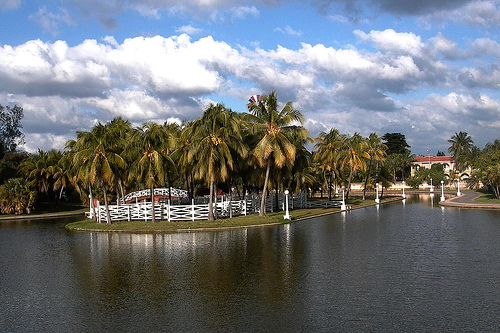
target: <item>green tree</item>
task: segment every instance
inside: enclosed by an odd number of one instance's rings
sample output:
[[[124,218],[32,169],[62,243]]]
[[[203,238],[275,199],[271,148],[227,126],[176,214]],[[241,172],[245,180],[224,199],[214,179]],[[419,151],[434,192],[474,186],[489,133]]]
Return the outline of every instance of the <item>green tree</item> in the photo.
[[[378,169],[378,164],[383,162],[385,159],[387,146],[382,143],[382,139],[375,133],[371,133],[368,138],[366,142],[366,150],[369,156],[368,164],[363,192],[363,201],[365,198],[365,194],[368,183],[371,176],[371,172],[374,167]]]
[[[362,170],[366,170],[367,165],[366,161],[370,159],[370,155],[367,151],[367,140],[357,133],[355,133],[350,137],[346,137],[343,144],[343,148],[342,153],[340,159],[340,163],[342,167],[348,169],[347,183],[347,187],[346,200],[348,199],[350,193],[351,183],[353,178],[357,171]]]
[[[338,182],[340,178],[340,158],[344,140],[345,140],[345,136],[340,134],[338,129],[333,128],[328,132],[321,132],[316,140],[316,143],[314,147],[314,159],[318,164],[318,168],[323,173],[323,177],[328,189],[328,196],[329,200],[332,200],[332,189],[334,182]]]
[[[84,177],[89,187],[89,192],[91,192],[91,186],[98,186],[102,189],[106,212],[106,223],[110,225],[111,221],[109,212],[108,195],[108,191],[115,183],[115,174],[114,170],[123,169],[128,165],[123,158],[112,149],[114,144],[114,137],[105,125],[99,123],[89,132],[78,132],[76,143],[73,145],[74,153],[73,161],[78,170],[79,177]]]
[[[188,159],[189,163],[197,161],[194,171],[195,178],[205,180],[209,186],[210,190],[209,205],[209,220],[214,220],[213,201],[215,190],[215,183],[218,181],[225,181],[228,177],[234,165],[234,159],[231,151],[236,152],[240,156],[246,156],[246,150],[242,140],[240,119],[236,113],[226,108],[221,104],[210,104],[204,112],[203,116],[194,121],[191,125],[184,130],[181,137],[183,142],[188,141],[193,142],[189,146]]]
[[[22,178],[11,178],[4,185],[0,186],[0,211],[4,214],[21,214],[25,213],[29,214],[33,209],[36,199],[36,191],[32,190],[26,180]]]
[[[457,170],[462,170],[466,168],[470,163],[470,157],[473,147],[473,141],[471,137],[468,133],[460,131],[459,133],[455,133],[448,141],[451,145],[448,149],[448,153],[452,153],[454,159],[457,165]]]
[[[21,162],[21,164],[19,168],[22,174],[29,180],[32,187],[37,188],[40,193],[44,194],[47,199],[49,198],[49,194],[53,188],[54,180],[53,176],[57,171],[57,166],[62,156],[61,152],[53,149],[49,151],[38,150],[37,154],[33,154]]]
[[[387,147],[386,152],[387,155],[397,154],[408,155],[410,154],[409,146],[404,135],[400,133],[385,133],[382,137],[386,146]]]
[[[167,173],[167,169],[175,167],[174,163],[170,157],[166,154],[165,145],[168,141],[168,135],[166,128],[156,123],[145,123],[136,134],[132,141],[134,146],[133,149],[140,151],[139,157],[132,166],[132,171],[129,176],[143,182],[150,190],[152,206],[152,222],[156,222],[155,209],[155,203],[154,190],[156,186],[163,186],[165,182],[165,178]]]
[[[274,90],[268,95],[263,97],[263,101],[251,102],[247,104],[249,112],[246,118],[251,124],[251,132],[259,139],[253,150],[253,155],[260,166],[266,169],[260,210],[259,215],[264,217],[266,209],[266,201],[270,172],[272,167],[281,169],[287,162],[293,165],[295,158],[296,148],[291,138],[296,137],[307,138],[307,130],[302,126],[304,118],[301,112],[293,108],[292,102],[287,102],[279,111],[277,97]],[[297,123],[300,125],[293,125]]]
[[[21,121],[24,115],[23,108],[16,105],[12,107],[8,106],[4,106],[0,105],[0,158],[1,160],[6,152],[14,152],[19,144],[23,143],[24,136],[20,129],[22,126]]]

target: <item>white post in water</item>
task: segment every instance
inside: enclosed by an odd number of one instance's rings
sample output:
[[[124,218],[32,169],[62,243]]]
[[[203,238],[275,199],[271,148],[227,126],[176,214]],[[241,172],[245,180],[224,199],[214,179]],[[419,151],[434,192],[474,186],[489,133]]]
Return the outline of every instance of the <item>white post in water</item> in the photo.
[[[291,218],[289,214],[289,203],[288,199],[289,191],[287,190],[285,190],[285,212],[284,219],[286,219],[290,220]]]
[[[376,197],[375,201],[376,203],[380,203],[379,195],[378,191],[379,183],[377,183],[375,184],[376,190]]]
[[[460,187],[460,178],[458,178],[457,181],[457,196],[461,196]]]
[[[344,211],[346,210],[345,200],[344,195],[344,187],[342,187],[342,197],[341,210]]]
[[[405,191],[405,181],[402,181],[402,197],[405,198],[406,198]]]
[[[444,192],[444,182],[445,181],[441,180],[441,196],[440,201],[445,201]]]
[[[430,192],[433,192],[434,191],[433,187],[432,178],[430,178]]]

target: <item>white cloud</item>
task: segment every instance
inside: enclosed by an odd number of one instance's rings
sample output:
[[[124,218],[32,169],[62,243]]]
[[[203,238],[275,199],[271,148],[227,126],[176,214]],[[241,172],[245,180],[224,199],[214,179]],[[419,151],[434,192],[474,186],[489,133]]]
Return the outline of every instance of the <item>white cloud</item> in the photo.
[[[287,25],[285,28],[281,28],[279,27],[274,29],[275,32],[280,32],[288,35],[297,37],[301,37],[303,33],[301,31],[297,31]]]
[[[424,23],[431,24],[437,22],[445,22],[450,21],[459,23],[463,23],[474,26],[491,27],[497,27],[500,23],[500,2],[497,0],[476,0],[472,1],[467,1],[464,6],[451,10],[441,10],[433,12],[421,18]]]
[[[182,26],[177,29],[176,28],[176,32],[182,33],[190,35],[199,34],[203,31],[202,29],[194,27],[190,25],[186,25]]]
[[[35,22],[41,26],[43,30],[55,36],[59,34],[59,24],[73,25],[74,24],[70,17],[69,12],[64,8],[59,8],[58,13],[53,13],[48,11],[45,6],[38,9],[37,13],[30,15],[30,19]]]
[[[412,55],[421,55],[425,45],[421,40],[421,38],[413,33],[401,33],[397,32],[392,29],[387,29],[383,31],[376,31],[372,30],[369,34],[359,30],[354,31],[354,33],[360,40],[373,42],[378,49],[386,51],[390,51],[400,53],[406,53]]]
[[[391,131],[414,133],[418,136],[446,135],[446,126],[453,126],[452,132],[462,130],[464,125],[479,138],[494,132],[495,128],[481,132],[481,124],[493,125],[498,117],[499,103],[493,96],[475,89],[498,89],[500,85],[500,69],[494,66],[456,66],[450,56],[447,63],[440,63],[436,54],[447,55],[457,50],[457,43],[439,34],[423,42],[420,36],[387,31],[355,32],[361,41],[373,43],[375,49],[371,51],[351,47],[346,49],[303,43],[297,50],[280,46],[270,50],[237,48],[208,36],[194,41],[187,35],[128,38],[119,44],[113,36],[104,37],[102,41],[88,40],[72,47],[62,40],[51,43],[35,40],[16,46],[3,45],[0,49],[0,90],[11,95],[0,95],[1,100],[17,101],[25,110],[24,128],[30,140],[38,140],[46,148],[51,144],[60,149],[62,139],[74,136],[76,130],[88,129],[98,120],[104,122],[120,115],[137,123],[147,120],[162,122],[166,119],[190,120],[199,116],[208,101],[224,102],[224,96],[245,101],[248,95],[276,90],[281,101],[293,101],[296,107],[305,113],[309,123],[316,131],[336,127],[347,133],[358,131],[364,135],[374,132],[383,133]],[[496,41],[479,38],[460,51],[463,55],[496,56]],[[443,94],[405,101],[400,94],[411,91],[417,94],[426,87],[448,90]],[[27,147],[36,145],[36,141],[29,141]]]
[[[21,4],[21,0],[0,0],[0,10],[10,10],[19,8]]]

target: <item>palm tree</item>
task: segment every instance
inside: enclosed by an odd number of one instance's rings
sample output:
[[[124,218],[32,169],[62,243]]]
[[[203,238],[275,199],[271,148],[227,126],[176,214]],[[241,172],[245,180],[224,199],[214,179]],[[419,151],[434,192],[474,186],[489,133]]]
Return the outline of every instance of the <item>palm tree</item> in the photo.
[[[365,200],[365,195],[368,182],[371,175],[371,171],[373,166],[373,160],[377,163],[382,162],[386,156],[385,152],[387,148],[385,144],[382,143],[382,139],[375,133],[371,133],[368,138],[366,142],[367,145],[366,148],[369,155],[368,167],[366,175],[364,187],[363,192],[363,200]]]
[[[188,151],[188,162],[198,161],[194,170],[194,178],[205,180],[209,185],[210,190],[209,205],[209,221],[214,219],[213,205],[214,189],[216,181],[225,181],[229,176],[229,172],[234,168],[234,159],[231,150],[243,157],[246,157],[246,149],[242,142],[240,118],[234,112],[226,108],[221,104],[210,104],[205,111],[202,117],[197,119],[184,130],[181,136],[182,142],[192,142]]]
[[[57,172],[57,165],[62,156],[60,152],[56,150],[44,151],[39,149],[37,153],[32,155],[23,161],[20,166],[20,170],[26,177],[30,181],[32,186],[38,188],[39,192],[47,196],[52,187],[54,174]]]
[[[64,190],[72,185],[72,179],[73,181],[72,172],[72,164],[73,154],[70,152],[66,152],[60,159],[55,169],[55,173],[53,175],[54,183],[53,187],[54,191],[59,190],[59,194],[58,198],[61,199]]]
[[[292,142],[291,138],[296,137],[303,138],[307,137],[307,131],[302,125],[304,121],[304,117],[300,111],[294,109],[291,102],[286,103],[282,109],[278,111],[278,103],[275,91],[273,91],[268,95],[263,97],[263,101],[250,101],[248,104],[249,113],[246,118],[251,124],[251,132],[258,137],[258,142],[253,150],[253,154],[260,166],[266,168],[260,211],[259,216],[265,216],[267,190],[269,183],[269,176],[271,167],[282,168],[287,162],[293,165],[295,159],[296,147]],[[291,124],[299,122],[300,126]]]
[[[111,224],[107,195],[108,189],[113,186],[115,179],[115,175],[114,170],[123,169],[126,167],[126,162],[120,155],[112,151],[113,141],[113,137],[108,130],[105,125],[99,123],[89,132],[78,132],[76,142],[73,146],[75,153],[73,159],[73,163],[79,169],[78,173],[80,177],[85,177],[89,188],[89,192],[91,192],[91,186],[99,185],[103,191],[104,200],[106,209],[107,224]]]
[[[351,182],[354,176],[358,170],[365,170],[367,166],[366,162],[370,157],[366,149],[367,145],[367,140],[357,133],[356,132],[353,136],[345,138],[344,143],[343,150],[340,158],[340,162],[341,166],[348,169],[347,186],[346,201],[349,196],[351,186]]]
[[[129,147],[133,150],[140,151],[139,156],[132,166],[132,171],[130,177],[143,182],[150,190],[152,206],[152,222],[156,222],[154,189],[157,185],[162,186],[164,185],[166,173],[168,168],[175,168],[174,164],[171,158],[165,154],[165,144],[168,140],[168,135],[166,128],[156,123],[145,123],[136,133],[132,141],[133,147]]]
[[[331,193],[334,180],[338,179],[340,173],[339,164],[342,146],[346,136],[340,134],[338,129],[333,128],[328,132],[321,132],[316,140],[317,142],[314,147],[315,152],[314,155],[314,159],[318,164],[318,168],[323,171],[325,181],[328,187],[328,196],[331,201]]]
[[[130,121],[126,120],[121,117],[117,117],[106,124],[110,143],[111,143],[110,150],[117,154],[119,154],[123,157],[130,157],[130,155],[124,153],[127,147],[130,143],[135,132]],[[120,195],[123,199],[125,195],[125,191],[124,187],[126,187],[128,178],[127,170],[122,168],[113,170],[115,177],[115,185],[117,196],[117,202],[120,202]],[[127,164],[132,164],[134,160],[126,160]]]
[[[473,141],[470,135],[465,132],[460,131],[459,133],[455,133],[448,141],[452,145],[448,148],[448,152],[452,154],[455,161],[457,165],[457,169],[461,170],[468,166],[469,162],[469,156],[473,147]]]

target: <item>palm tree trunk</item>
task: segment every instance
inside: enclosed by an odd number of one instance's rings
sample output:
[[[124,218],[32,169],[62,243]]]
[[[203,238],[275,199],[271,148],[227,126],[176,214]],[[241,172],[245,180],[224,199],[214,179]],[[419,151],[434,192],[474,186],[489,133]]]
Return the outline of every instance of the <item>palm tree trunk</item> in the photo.
[[[110,215],[108,202],[107,197],[107,191],[106,186],[103,185],[103,191],[105,204],[106,214],[106,224],[111,224],[111,219]]]
[[[125,197],[123,185],[123,183],[121,179],[119,179],[119,186],[121,194],[121,196],[124,200]]]
[[[151,211],[152,217],[152,222],[154,223],[156,222],[155,211],[155,202],[154,189],[154,185],[152,185],[150,189],[151,193],[152,209],[152,213]]]
[[[332,199],[332,174],[331,172],[327,179],[328,193],[328,200],[331,201]]]
[[[276,212],[280,210],[279,205],[279,199],[278,186],[278,182],[276,179],[275,184],[275,200],[274,209]]]
[[[210,188],[209,205],[208,220],[211,221],[215,220],[214,219],[213,208],[213,204],[214,186],[214,181],[211,181],[210,184]]]
[[[63,199],[62,198],[63,190],[64,190],[64,186],[62,185],[61,184],[61,189],[59,195],[59,200]]]
[[[91,186],[89,183],[89,193],[92,206],[92,214],[93,220],[97,221],[96,210],[95,211],[95,206],[93,202],[93,198]]]
[[[169,202],[173,201],[172,200],[171,188],[172,188],[171,182],[170,173],[167,172],[167,178],[168,188],[169,198]]]
[[[268,162],[267,166],[265,180],[263,189],[262,193],[261,204],[260,209],[259,216],[265,216],[266,210],[266,204],[267,190],[267,186],[269,178],[270,170],[270,165]]]
[[[351,187],[351,183],[353,176],[354,172],[353,169],[351,169],[348,180],[347,193],[346,191],[345,201],[347,201],[350,193]]]
[[[371,173],[372,159],[370,159],[369,162],[367,173],[365,180],[363,192],[363,200],[365,200],[365,198],[366,190],[369,178]]]

